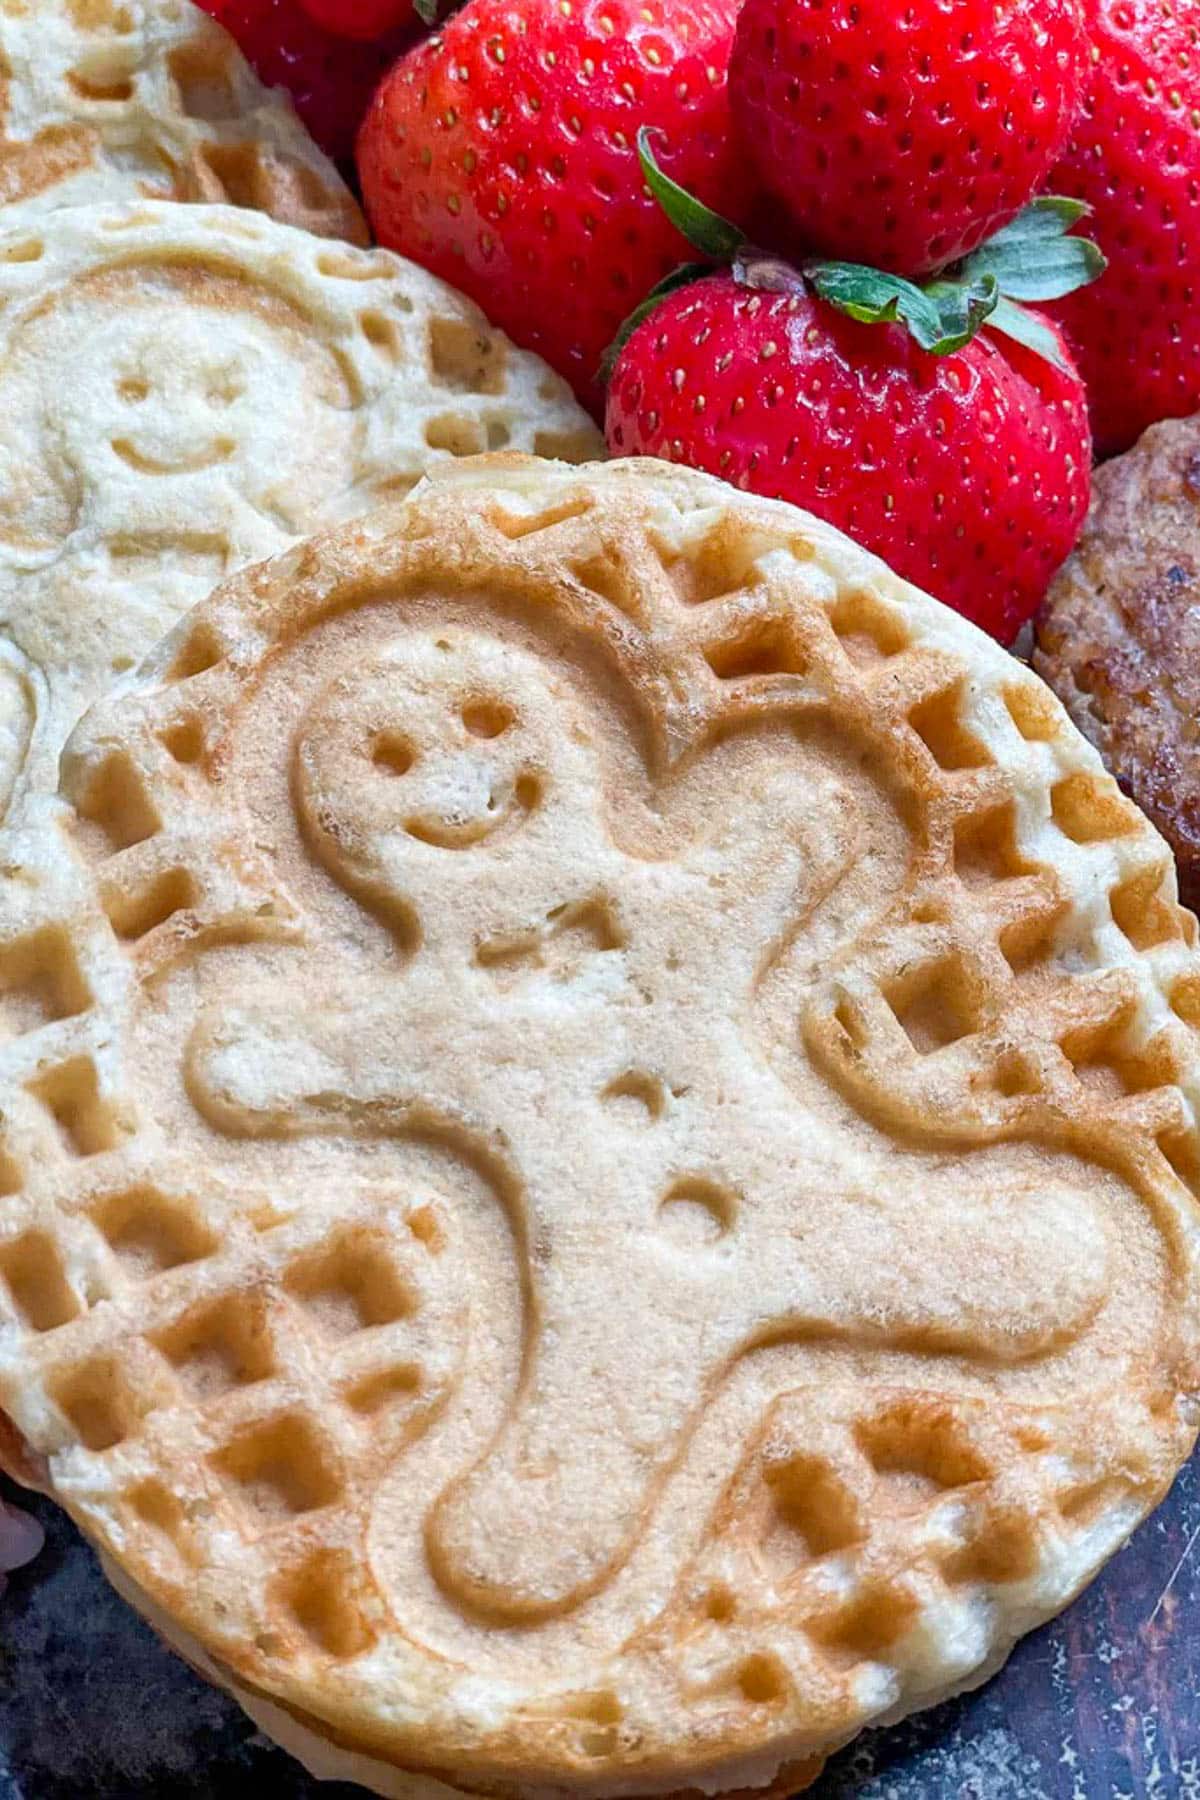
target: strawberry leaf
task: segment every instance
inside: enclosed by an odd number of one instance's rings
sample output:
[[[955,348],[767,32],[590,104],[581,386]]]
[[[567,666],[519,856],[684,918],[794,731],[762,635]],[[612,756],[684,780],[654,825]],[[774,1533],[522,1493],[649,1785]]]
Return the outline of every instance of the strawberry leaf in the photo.
[[[1018,301],[1047,301],[1060,298],[1096,281],[1108,265],[1098,246],[1090,240],[1067,234],[1091,210],[1084,203],[1058,196],[1043,196],[1026,207],[1022,213],[962,262],[957,273],[960,279],[972,280],[993,274],[1003,295]]]
[[[425,25],[432,28],[443,22],[461,7],[465,0],[413,0],[413,10]]]
[[[925,285],[922,292],[936,306],[941,324],[941,336],[937,343],[925,346],[938,354],[947,354],[962,348],[974,338],[993,312],[1000,297],[998,286],[991,276],[986,274],[973,281],[939,279]]]
[[[1043,319],[1009,298],[1002,296],[987,322],[989,329],[1000,333],[1045,359],[1064,372],[1071,371],[1055,333]]]
[[[677,268],[661,280],[623,322],[616,336],[603,354],[597,376],[598,381],[606,385],[611,379],[617,360],[629,339],[637,328],[665,297],[679,288],[687,285],[712,272],[709,264],[689,263]]]
[[[716,262],[730,262],[738,253],[746,242],[739,228],[707,207],[664,173],[658,165],[650,145],[652,131],[642,126],[637,133],[637,149],[643,175],[649,190],[673,225],[700,254]]]
[[[1004,241],[1012,238],[1061,237],[1083,220],[1091,216],[1093,210],[1089,203],[1075,197],[1056,195],[1042,195],[1029,202],[1016,217],[994,234],[990,242]]]
[[[1000,295],[995,277],[989,274],[971,282],[938,281],[923,288],[903,278],[857,264],[811,260],[802,267],[805,278],[821,298],[855,320],[870,324],[902,322],[922,349],[938,355],[951,354],[968,344],[994,311]]]

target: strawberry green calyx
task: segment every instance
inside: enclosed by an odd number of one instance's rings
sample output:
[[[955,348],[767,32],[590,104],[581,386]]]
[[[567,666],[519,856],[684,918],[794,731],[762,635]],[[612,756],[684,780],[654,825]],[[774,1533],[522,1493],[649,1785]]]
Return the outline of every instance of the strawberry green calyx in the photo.
[[[903,322],[919,346],[936,354],[948,354],[967,345],[1001,302],[996,278],[988,273],[972,281],[930,283],[923,288],[902,278],[863,265],[814,259],[795,266],[744,248],[732,259],[732,271],[740,286],[778,293],[808,288],[847,315],[865,323]]]
[[[1035,198],[1010,224],[1002,228],[959,265],[960,278],[967,279],[985,270],[995,275],[1002,293],[1013,301],[1045,302],[1060,298],[1096,281],[1106,268],[1106,260],[1098,246],[1090,240],[1072,235],[1073,227],[1091,215],[1086,203],[1062,196],[1046,195]]]
[[[866,324],[902,323],[921,348],[935,355],[951,355],[967,346],[984,326],[999,331],[1062,368],[1062,355],[1053,333],[1021,303],[1058,299],[1098,279],[1107,264],[1096,244],[1070,234],[1090,210],[1078,201],[1042,195],[969,257],[920,284],[858,263],[812,259],[793,266],[756,248],[735,224],[715,213],[663,173],[651,148],[652,133],[643,127],[638,134],[638,153],[646,185],[676,229],[707,262],[683,265],[657,286],[626,323],[604,362],[607,371],[632,331],[666,294],[710,271],[713,264],[728,263],[738,284],[777,291],[802,284],[844,314]]]
[[[854,319],[866,323],[903,323],[920,347],[938,356],[962,350],[995,312],[1001,296],[995,276],[988,273],[970,281],[940,281],[921,287],[900,277],[857,264],[816,260],[802,264],[802,274],[819,297]]]
[[[648,189],[670,221],[693,248],[714,262],[730,262],[748,247],[748,241],[739,227],[712,210],[672,179],[659,167],[651,146],[651,138],[660,134],[642,125],[637,133],[637,150],[642,173]]]
[[[412,0],[413,10],[425,25],[432,28],[441,23],[464,4],[464,0]]]

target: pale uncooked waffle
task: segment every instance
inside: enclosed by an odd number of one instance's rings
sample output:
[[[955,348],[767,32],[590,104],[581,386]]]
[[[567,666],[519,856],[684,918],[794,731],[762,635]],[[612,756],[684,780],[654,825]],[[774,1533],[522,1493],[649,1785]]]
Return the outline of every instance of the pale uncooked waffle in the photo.
[[[434,1778],[489,1795],[784,1787],[859,1729],[983,1678],[1020,1634],[1064,1604],[1161,1496],[1195,1436],[1198,954],[1166,849],[1030,671],[818,521],[690,472],[645,462],[575,470],[505,456],[457,465],[402,502],[230,580],[180,626],[129,690],[96,706],[66,752],[75,897],[51,919],[32,894],[4,909],[0,961],[10,1036],[0,1048],[5,1198],[0,1206],[0,1396],[49,1488],[102,1548],[127,1590],[305,1755],[403,1794]]]
[[[223,574],[409,488],[433,465],[476,450],[505,445],[578,457],[600,452],[600,436],[548,367],[492,330],[476,308],[440,281],[390,253],[334,245],[246,210],[150,203],[65,209],[0,231],[0,803],[55,786],[60,746],[85,704],[131,667]]]
[[[227,32],[188,0],[8,0],[0,9],[0,216],[19,207],[22,216],[59,206],[144,198],[227,203],[250,207],[323,235],[366,243],[366,228],[357,204],[332,163],[310,139],[283,91],[264,88]]]

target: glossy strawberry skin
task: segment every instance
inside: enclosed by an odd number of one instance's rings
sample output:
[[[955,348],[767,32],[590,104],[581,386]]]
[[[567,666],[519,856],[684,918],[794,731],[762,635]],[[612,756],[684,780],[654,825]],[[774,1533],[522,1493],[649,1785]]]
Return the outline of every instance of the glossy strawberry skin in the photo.
[[[1088,230],[1109,258],[1110,267],[1098,284],[1049,308],[1065,331],[1088,386],[1097,451],[1105,456],[1129,447],[1147,426],[1165,417],[1188,416],[1200,408],[1200,11],[1183,0],[1094,0],[1090,26],[1094,49],[1093,76],[1073,138],[1049,180],[1054,190],[1083,198],[1095,209]]]
[[[638,126],[656,128],[655,149],[665,170],[721,212],[744,210],[744,163],[732,141],[725,76],[739,0],[471,0],[439,33],[407,54],[376,93],[359,141],[359,167],[366,206],[379,241],[428,267],[471,295],[516,342],[539,353],[571,382],[585,404],[603,405],[595,377],[602,356],[623,320],[653,285],[690,253],[643,184],[635,150]]]
[[[298,114],[315,140],[330,155],[341,160],[352,155],[356,133],[374,88],[412,38],[412,31],[401,27],[366,45],[330,32],[309,17],[298,0],[199,0],[200,5],[228,30],[265,84],[287,88]]]
[[[1015,215],[1041,184],[1067,139],[1081,100],[1088,52],[1081,0],[745,0],[730,70],[731,105],[746,153],[790,232],[789,245],[914,276],[940,267],[970,251]]]
[[[416,19],[411,0],[301,0],[302,8],[311,19],[335,35],[360,40],[372,40],[398,28],[412,26]]]
[[[613,455],[653,455],[713,472],[740,487],[798,504],[842,529],[911,580],[1007,643],[1034,611],[1081,530],[1089,499],[1090,446],[1083,386],[1077,377],[993,334],[983,333],[957,355],[937,357],[921,350],[902,326],[860,325],[800,289],[791,293],[753,292],[722,272],[668,296],[628,339],[608,390],[607,440]]]

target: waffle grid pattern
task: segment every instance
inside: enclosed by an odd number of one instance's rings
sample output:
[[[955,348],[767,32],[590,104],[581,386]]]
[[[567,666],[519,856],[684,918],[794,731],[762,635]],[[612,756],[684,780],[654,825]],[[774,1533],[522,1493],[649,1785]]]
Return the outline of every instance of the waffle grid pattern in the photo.
[[[6,916],[0,963],[11,1036],[0,1050],[6,1196],[0,1204],[0,1395],[65,1499],[134,1577],[153,1570],[185,1622],[205,1620],[210,1653],[299,1709],[319,1678],[345,1729],[403,1761],[406,1728],[374,1741],[354,1686],[385,1669],[386,1607],[354,1553],[373,1469],[417,1434],[451,1381],[467,1328],[454,1303],[454,1237],[436,1200],[360,1198],[319,1242],[255,1197],[196,1190],[122,1087],[118,1040],[136,989],[205,947],[304,932],[271,867],[244,849],[218,779],[239,701],[268,651],[294,641],[334,606],[441,584],[519,593],[568,617],[623,668],[642,703],[660,768],[680,767],[720,730],[753,718],[829,716],[887,758],[915,846],[908,880],[883,925],[821,976],[800,1027],[811,1055],[850,1102],[913,1143],[972,1146],[1018,1137],[1083,1151],[1120,1171],[1146,1200],[1177,1260],[1167,1347],[1135,1398],[1100,1397],[1088,1425],[1063,1413],[889,1389],[777,1398],[715,1508],[702,1545],[660,1614],[611,1660],[611,1682],[588,1693],[522,1701],[499,1726],[474,1724],[456,1754],[490,1792],[516,1791],[521,1767],[556,1768],[567,1780],[616,1765],[660,1782],[684,1738],[695,1763],[762,1755],[784,1765],[843,1741],[868,1720],[948,1692],[1000,1657],[1019,1632],[1063,1603],[1158,1498],[1189,1444],[1195,1369],[1196,1036],[1200,983],[1194,920],[1176,906],[1170,858],[1036,679],[822,527],[694,476],[615,465],[579,476],[500,458],[446,475],[398,507],[230,583],[179,629],[130,695],[99,705],[74,738],[64,780],[95,875],[68,916],[26,925]],[[244,1570],[248,1598],[225,1643],[196,1600],[214,1558]],[[163,1481],[163,1467],[191,1471],[185,1492]],[[278,1537],[264,1575],[260,1535]]]
[[[0,13],[0,216],[26,216],[52,207],[144,197],[189,202],[215,202],[251,208],[320,235],[365,245],[369,236],[357,205],[331,162],[315,147],[284,97],[263,88],[227,32],[187,0],[41,0],[37,6],[8,5]]]

